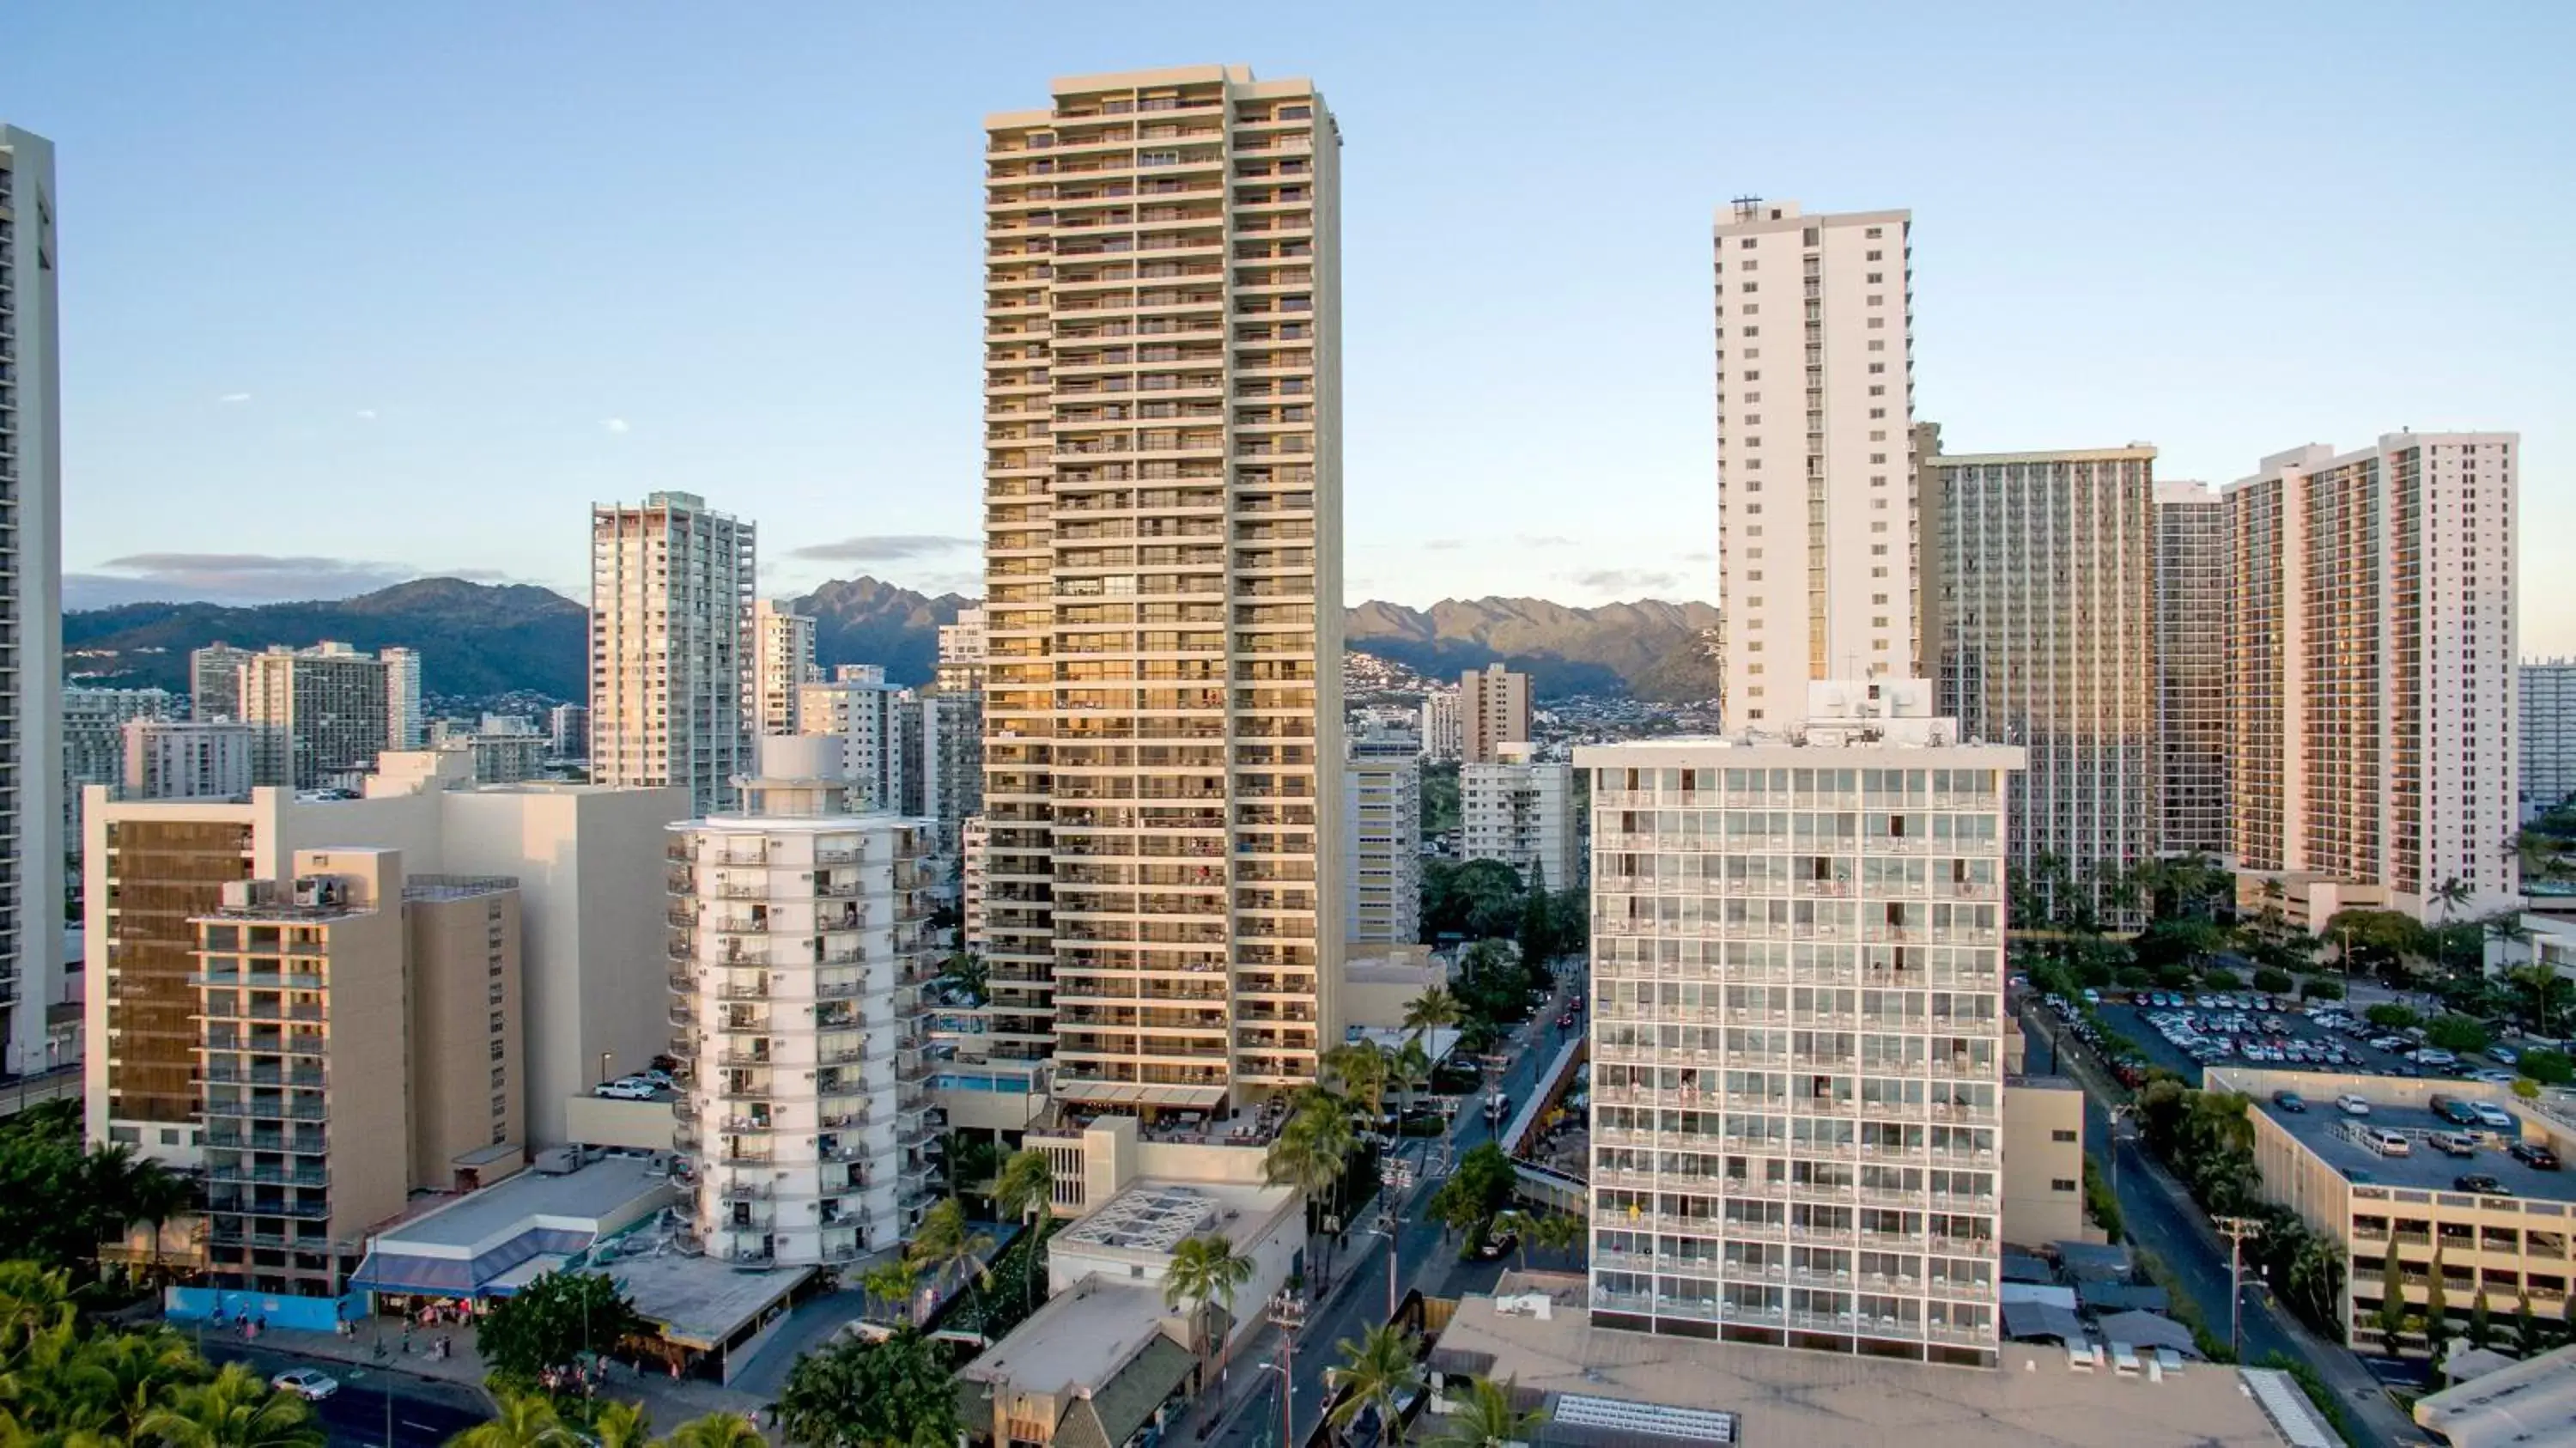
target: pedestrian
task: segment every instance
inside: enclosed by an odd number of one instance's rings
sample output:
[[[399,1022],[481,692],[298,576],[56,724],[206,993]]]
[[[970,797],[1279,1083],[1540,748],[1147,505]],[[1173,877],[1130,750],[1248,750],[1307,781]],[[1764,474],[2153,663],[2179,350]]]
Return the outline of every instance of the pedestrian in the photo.
[[[680,1380],[681,1372],[679,1360],[675,1357],[668,1361],[669,1376],[671,1381],[676,1382]]]

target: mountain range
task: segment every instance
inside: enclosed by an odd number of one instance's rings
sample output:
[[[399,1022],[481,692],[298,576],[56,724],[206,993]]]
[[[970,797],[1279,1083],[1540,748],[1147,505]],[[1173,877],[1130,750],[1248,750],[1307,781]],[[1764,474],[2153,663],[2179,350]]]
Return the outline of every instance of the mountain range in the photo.
[[[200,602],[140,603],[64,614],[66,669],[81,683],[186,690],[188,651],[218,641],[251,648],[336,640],[369,650],[400,644],[422,652],[425,693],[455,699],[520,692],[577,700],[586,692],[587,609],[543,587],[421,579],[348,599],[239,607]],[[1717,689],[1708,641],[1718,614],[1709,604],[1644,601],[1580,608],[1531,597],[1442,601],[1425,610],[1372,600],[1346,611],[1346,645],[1439,677],[1499,661],[1530,673],[1538,694],[1623,693],[1658,700],[1711,698]],[[795,605],[816,618],[818,663],[881,663],[895,682],[920,685],[934,675],[937,628],[975,601],[952,593],[933,596],[867,576],[825,583]]]

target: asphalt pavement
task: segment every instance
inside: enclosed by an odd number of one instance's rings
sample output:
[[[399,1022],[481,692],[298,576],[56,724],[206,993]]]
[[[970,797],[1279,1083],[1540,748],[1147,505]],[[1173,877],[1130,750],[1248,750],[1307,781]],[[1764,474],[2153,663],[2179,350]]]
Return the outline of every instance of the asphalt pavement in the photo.
[[[411,1448],[437,1448],[454,1435],[491,1417],[478,1394],[469,1387],[383,1368],[359,1367],[266,1349],[239,1340],[210,1334],[204,1344],[205,1357],[218,1364],[240,1360],[267,1378],[292,1367],[319,1367],[342,1384],[336,1394],[309,1405],[321,1420],[333,1448]]]

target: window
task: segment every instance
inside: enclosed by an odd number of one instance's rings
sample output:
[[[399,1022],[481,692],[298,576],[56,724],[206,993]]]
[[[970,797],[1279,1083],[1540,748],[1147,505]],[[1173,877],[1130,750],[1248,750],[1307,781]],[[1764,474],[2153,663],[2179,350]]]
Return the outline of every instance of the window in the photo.
[[[2062,1143],[2071,1143],[2078,1140],[2079,1132],[2069,1129],[2054,1129],[2051,1134],[2052,1141]]]
[[[2052,1191],[2060,1193],[2074,1193],[2078,1188],[2077,1182],[2072,1179],[2052,1178]]]
[[[1883,228],[1874,226],[1866,229],[1864,235],[1866,239],[1880,239],[1883,234]],[[1871,254],[1875,256],[1876,252]]]

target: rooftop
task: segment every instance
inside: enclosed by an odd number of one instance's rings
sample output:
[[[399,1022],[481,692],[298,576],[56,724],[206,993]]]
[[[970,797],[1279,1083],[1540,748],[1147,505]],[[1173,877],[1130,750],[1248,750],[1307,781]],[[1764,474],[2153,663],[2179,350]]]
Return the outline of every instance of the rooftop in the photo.
[[[2488,1448],[2493,1445],[2568,1441],[2576,1436],[2576,1347],[2562,1347],[2533,1359],[2483,1375],[2417,1400],[2413,1414],[2418,1425],[2441,1433],[2456,1448]]]
[[[412,875],[405,878],[402,897],[407,901],[451,901],[516,890],[519,886],[518,878],[511,876]]]
[[[1051,1298],[1010,1333],[958,1373],[967,1380],[1010,1385],[1027,1394],[1058,1394],[1068,1389],[1091,1390],[1106,1383],[1154,1338],[1161,1336],[1160,1322],[1169,1315],[1160,1285],[1118,1280],[1095,1274]]]
[[[620,1257],[605,1268],[633,1301],[637,1314],[662,1325],[667,1339],[709,1351],[815,1273],[810,1265],[760,1269],[711,1258],[666,1251],[655,1255]]]
[[[671,1190],[667,1173],[657,1176],[650,1157],[604,1156],[570,1173],[550,1174],[535,1170],[524,1171],[378,1235],[377,1244],[399,1250],[474,1249],[533,1225],[599,1231],[598,1223],[620,1216],[639,1199]]]
[[[1292,1188],[1243,1183],[1198,1182],[1140,1179],[1051,1239],[1056,1251],[1068,1248],[1132,1252],[1167,1257],[1183,1238],[1214,1233],[1222,1234],[1239,1247],[1255,1239],[1274,1213],[1297,1194]]]
[[[1801,1448],[1990,1448],[1998,1442],[2043,1443],[2068,1448],[2276,1448],[2286,1440],[2231,1369],[2196,1364],[2156,1381],[2104,1371],[2071,1372],[2064,1352],[2004,1345],[2000,1371],[1984,1371],[1598,1329],[1582,1307],[1551,1302],[1547,1316],[1501,1312],[1495,1297],[1464,1298],[1434,1351],[1444,1369],[1515,1382],[1524,1391],[1735,1415],[1735,1442],[1796,1443]],[[1560,1435],[1542,1427],[1542,1442],[1560,1442]]]
[[[2488,1133],[2472,1131],[2481,1143],[2474,1157],[2454,1157],[2431,1149],[2422,1139],[2432,1133],[2456,1133],[2463,1130],[2425,1108],[2374,1103],[2368,1118],[2349,1118],[2326,1100],[2313,1100],[2305,1113],[2286,1113],[2267,1099],[2256,1106],[2297,1141],[2352,1182],[2450,1192],[2456,1177],[2469,1174],[2493,1176],[2515,1196],[2546,1202],[2576,1202],[2576,1175],[2565,1171],[2538,1171],[2510,1157]],[[2348,1133],[2354,1126],[2397,1131],[2408,1136],[2414,1148],[2409,1156],[2385,1157]]]

